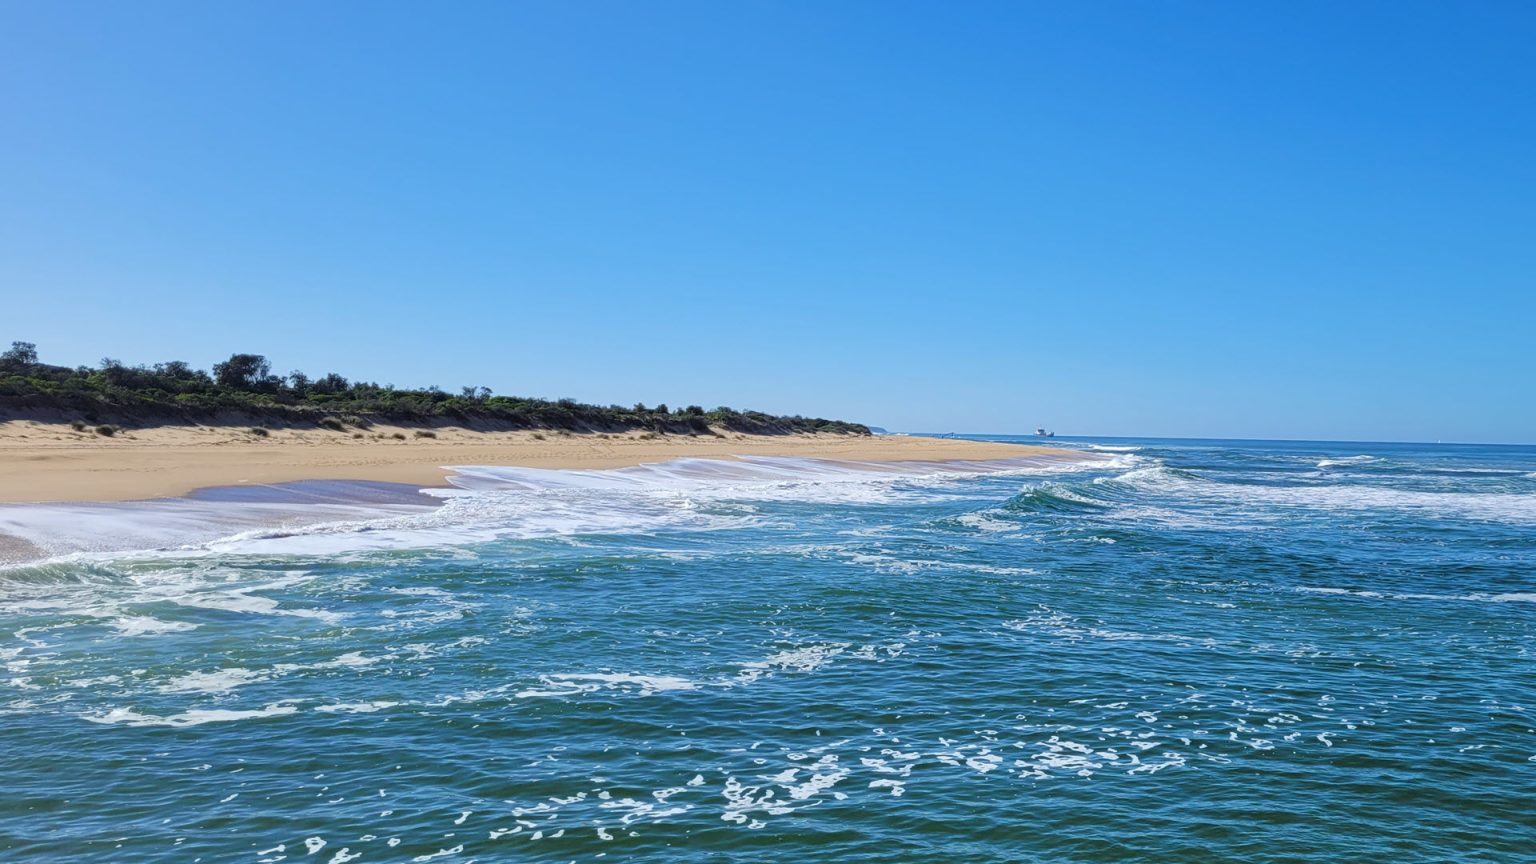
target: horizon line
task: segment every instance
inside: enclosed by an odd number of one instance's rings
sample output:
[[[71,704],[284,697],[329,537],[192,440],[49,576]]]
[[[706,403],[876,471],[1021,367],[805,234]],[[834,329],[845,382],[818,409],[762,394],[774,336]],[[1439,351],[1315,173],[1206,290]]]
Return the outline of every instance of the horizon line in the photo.
[[[1272,438],[1235,436],[1179,436],[1157,435],[1140,436],[1120,435],[1061,434],[1043,438],[1032,433],[960,432],[942,432],[921,431],[887,432],[883,434],[899,434],[931,437],[1025,437],[1042,441],[1076,438],[1119,440],[1215,441],[1236,441],[1286,443],[1353,444],[1412,444],[1430,446],[1481,446],[1536,447],[1536,442],[1464,441],[1427,441],[1408,439],[1389,440],[1359,439]]]

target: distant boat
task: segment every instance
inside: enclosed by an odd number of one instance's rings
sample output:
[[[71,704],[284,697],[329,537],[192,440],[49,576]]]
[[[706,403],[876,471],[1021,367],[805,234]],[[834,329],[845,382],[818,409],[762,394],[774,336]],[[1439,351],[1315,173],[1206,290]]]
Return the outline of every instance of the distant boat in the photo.
[[[1041,427],[1035,431],[1036,436],[1039,437],[1049,438],[1054,437],[1055,432],[1047,431],[1045,428]]]

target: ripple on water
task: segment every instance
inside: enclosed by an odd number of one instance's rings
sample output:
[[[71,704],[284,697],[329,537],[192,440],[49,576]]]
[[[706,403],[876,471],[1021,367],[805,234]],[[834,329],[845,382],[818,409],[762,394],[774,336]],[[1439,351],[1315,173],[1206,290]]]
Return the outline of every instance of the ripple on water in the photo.
[[[827,466],[680,467],[591,478],[486,472],[432,511],[245,538],[157,555],[63,560],[0,573],[0,743],[11,756],[0,828],[7,860],[283,861],[652,860],[1165,860],[1338,861],[1372,857],[1358,838],[1411,837],[1398,858],[1516,860],[1533,843],[1526,776],[1536,762],[1536,679],[1530,674],[1536,549],[1525,522],[1532,454],[1477,451],[1450,465],[1442,452],[1245,443],[1173,447],[1164,442],[1110,442],[1112,459],[1070,471],[826,474]]]

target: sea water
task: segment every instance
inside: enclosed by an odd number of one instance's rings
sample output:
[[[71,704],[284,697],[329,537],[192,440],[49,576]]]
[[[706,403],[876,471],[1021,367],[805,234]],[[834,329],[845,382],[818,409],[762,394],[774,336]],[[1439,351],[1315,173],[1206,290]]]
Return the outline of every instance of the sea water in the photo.
[[[1052,446],[1092,460],[900,466],[770,459],[582,473],[464,467],[456,489],[428,496],[374,484],[297,484],[257,495],[232,489],[156,504],[0,508],[0,529],[26,538],[51,559],[0,569],[0,861],[12,862],[729,861],[1536,861],[1536,448],[1165,440],[1056,440]]]

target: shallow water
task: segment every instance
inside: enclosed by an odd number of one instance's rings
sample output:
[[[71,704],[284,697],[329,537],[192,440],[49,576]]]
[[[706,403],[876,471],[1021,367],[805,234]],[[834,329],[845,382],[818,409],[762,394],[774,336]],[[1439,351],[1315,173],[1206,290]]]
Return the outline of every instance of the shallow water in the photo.
[[[1094,465],[970,466],[963,472],[762,459],[742,466],[690,463],[615,472],[470,471],[438,505],[378,487],[369,500],[323,501],[332,522],[271,528],[240,524],[238,507],[292,507],[213,496],[156,509],[0,512],[46,539],[112,537],[102,548],[0,573],[0,742],[6,791],[0,798],[0,858],[9,861],[955,861],[1532,861],[1536,842],[1536,448],[1056,439],[1057,446],[1097,454]]]

